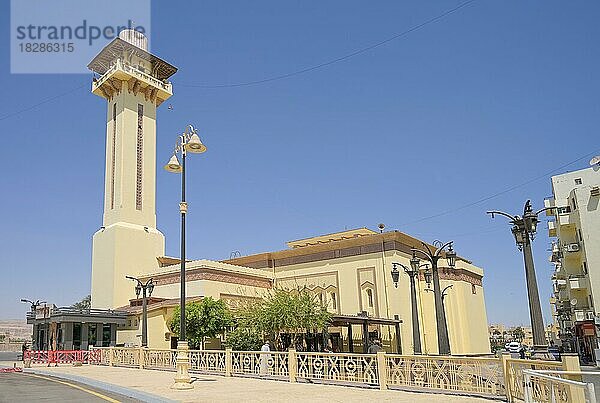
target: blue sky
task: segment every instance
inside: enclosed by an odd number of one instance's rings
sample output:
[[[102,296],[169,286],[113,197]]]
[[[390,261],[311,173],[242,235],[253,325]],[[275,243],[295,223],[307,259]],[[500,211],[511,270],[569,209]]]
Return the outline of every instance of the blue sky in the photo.
[[[153,1],[151,50],[180,68],[174,78],[173,110],[161,107],[158,116],[158,166],[168,159],[176,134],[191,122],[197,126],[210,151],[189,161],[189,255],[194,258],[225,259],[236,249],[245,254],[285,248],[285,241],[362,226],[375,229],[378,223],[429,240],[455,240],[456,250],[485,269],[484,282],[489,322],[529,323],[522,257],[516,249],[506,221],[484,215],[489,208],[519,213],[528,197],[538,209],[551,192],[549,172],[598,150],[600,81],[598,48],[600,4],[595,2],[476,1],[444,19],[353,58],[303,74],[258,85],[224,88],[201,88],[192,86],[248,82],[281,75],[334,59],[397,34],[460,4],[456,1],[392,1],[370,2],[345,0],[314,3],[266,1]],[[0,129],[2,135],[0,189],[2,281],[0,285],[0,318],[22,318],[28,307],[18,302],[23,297],[44,299],[60,305],[70,304],[90,292],[91,235],[102,223],[105,101],[89,93],[90,75],[11,75],[9,55],[9,1],[0,2],[0,82],[3,90]],[[167,254],[178,256],[179,235],[178,204],[180,178],[160,170],[157,177],[157,226],[167,237]],[[544,315],[548,320],[551,268],[547,259],[550,240],[542,222],[534,247]],[[3,118],[52,96],[83,86],[29,111]],[[455,209],[532,180],[538,179],[468,208]],[[587,167],[587,157],[555,173]],[[450,214],[420,220],[451,209]]]

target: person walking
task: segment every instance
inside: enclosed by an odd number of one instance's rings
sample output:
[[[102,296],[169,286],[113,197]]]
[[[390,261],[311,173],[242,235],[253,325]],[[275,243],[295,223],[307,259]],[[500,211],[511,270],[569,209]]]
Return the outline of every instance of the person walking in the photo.
[[[268,373],[268,362],[271,357],[271,355],[267,353],[270,352],[270,343],[267,339],[261,348],[260,359],[260,375],[264,375]]]

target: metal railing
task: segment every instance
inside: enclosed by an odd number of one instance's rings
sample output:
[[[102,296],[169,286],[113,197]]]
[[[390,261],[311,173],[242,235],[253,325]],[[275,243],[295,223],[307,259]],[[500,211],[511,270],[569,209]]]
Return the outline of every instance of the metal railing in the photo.
[[[533,402],[540,403],[544,402],[553,403],[587,402],[592,403],[597,403],[594,384],[563,378],[560,376],[570,376],[593,375],[598,376],[600,373],[596,372],[566,371],[542,370],[537,370],[523,369],[524,381],[524,401],[527,403]]]
[[[510,358],[506,360],[507,370],[506,388],[508,389],[507,394],[513,399],[517,399],[524,400],[525,396],[524,383],[524,370],[558,370],[562,369],[562,363],[555,361],[528,360],[524,359],[516,359]]]
[[[496,358],[471,358],[428,356],[412,356],[386,355],[387,381],[389,386],[406,387],[413,387],[473,393],[487,395],[504,396],[506,387],[503,374],[502,362]]]
[[[506,355],[499,358],[397,355],[384,353],[367,354],[299,352],[292,350],[285,352],[235,351],[228,350],[189,350],[190,372],[229,376],[254,377],[264,379],[286,380],[292,382],[301,381],[387,389],[418,389],[443,393],[462,393],[487,397],[505,396],[511,402],[517,400],[541,402],[596,402],[595,397],[584,400],[580,397],[590,393],[590,385],[569,378],[586,373],[579,372],[577,357],[563,357],[563,362],[551,361],[513,359]],[[128,367],[175,371],[177,350],[166,349],[97,347],[90,350],[87,362],[93,365]],[[31,352],[39,355],[39,362],[48,362],[47,352]]]
[[[26,350],[23,355],[23,360],[29,360],[35,364],[59,364],[80,362],[83,363],[97,363],[100,359],[100,351],[96,350],[58,350],[54,351],[40,350]]]
[[[344,383],[370,385],[379,385],[379,376],[377,364],[377,356],[373,354],[326,353],[308,353],[302,352],[297,354],[297,376],[306,380],[319,381],[326,383]]]

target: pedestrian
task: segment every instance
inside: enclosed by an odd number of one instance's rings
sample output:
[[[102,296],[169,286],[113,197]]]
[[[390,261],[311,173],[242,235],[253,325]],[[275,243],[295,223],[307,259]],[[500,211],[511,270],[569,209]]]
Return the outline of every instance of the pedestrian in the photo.
[[[271,351],[270,348],[270,343],[267,339],[261,348],[260,359],[260,375],[264,375],[268,373],[268,362],[271,358],[271,354],[267,354]]]
[[[26,360],[25,359],[26,352],[28,349],[27,341],[26,343],[25,341],[22,345],[22,361]]]
[[[372,354],[376,354],[377,352],[382,350],[382,348],[378,340],[373,340],[368,348],[367,353]]]
[[[519,355],[520,359],[525,359],[525,349],[523,345],[521,345],[519,351]]]

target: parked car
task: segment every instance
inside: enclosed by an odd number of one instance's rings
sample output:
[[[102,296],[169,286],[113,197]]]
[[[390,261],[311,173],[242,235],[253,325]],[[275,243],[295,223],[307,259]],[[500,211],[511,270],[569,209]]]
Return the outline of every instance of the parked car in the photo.
[[[518,342],[512,341],[514,342],[510,342],[505,345],[506,350],[511,353],[519,353],[521,348],[521,344]]]

